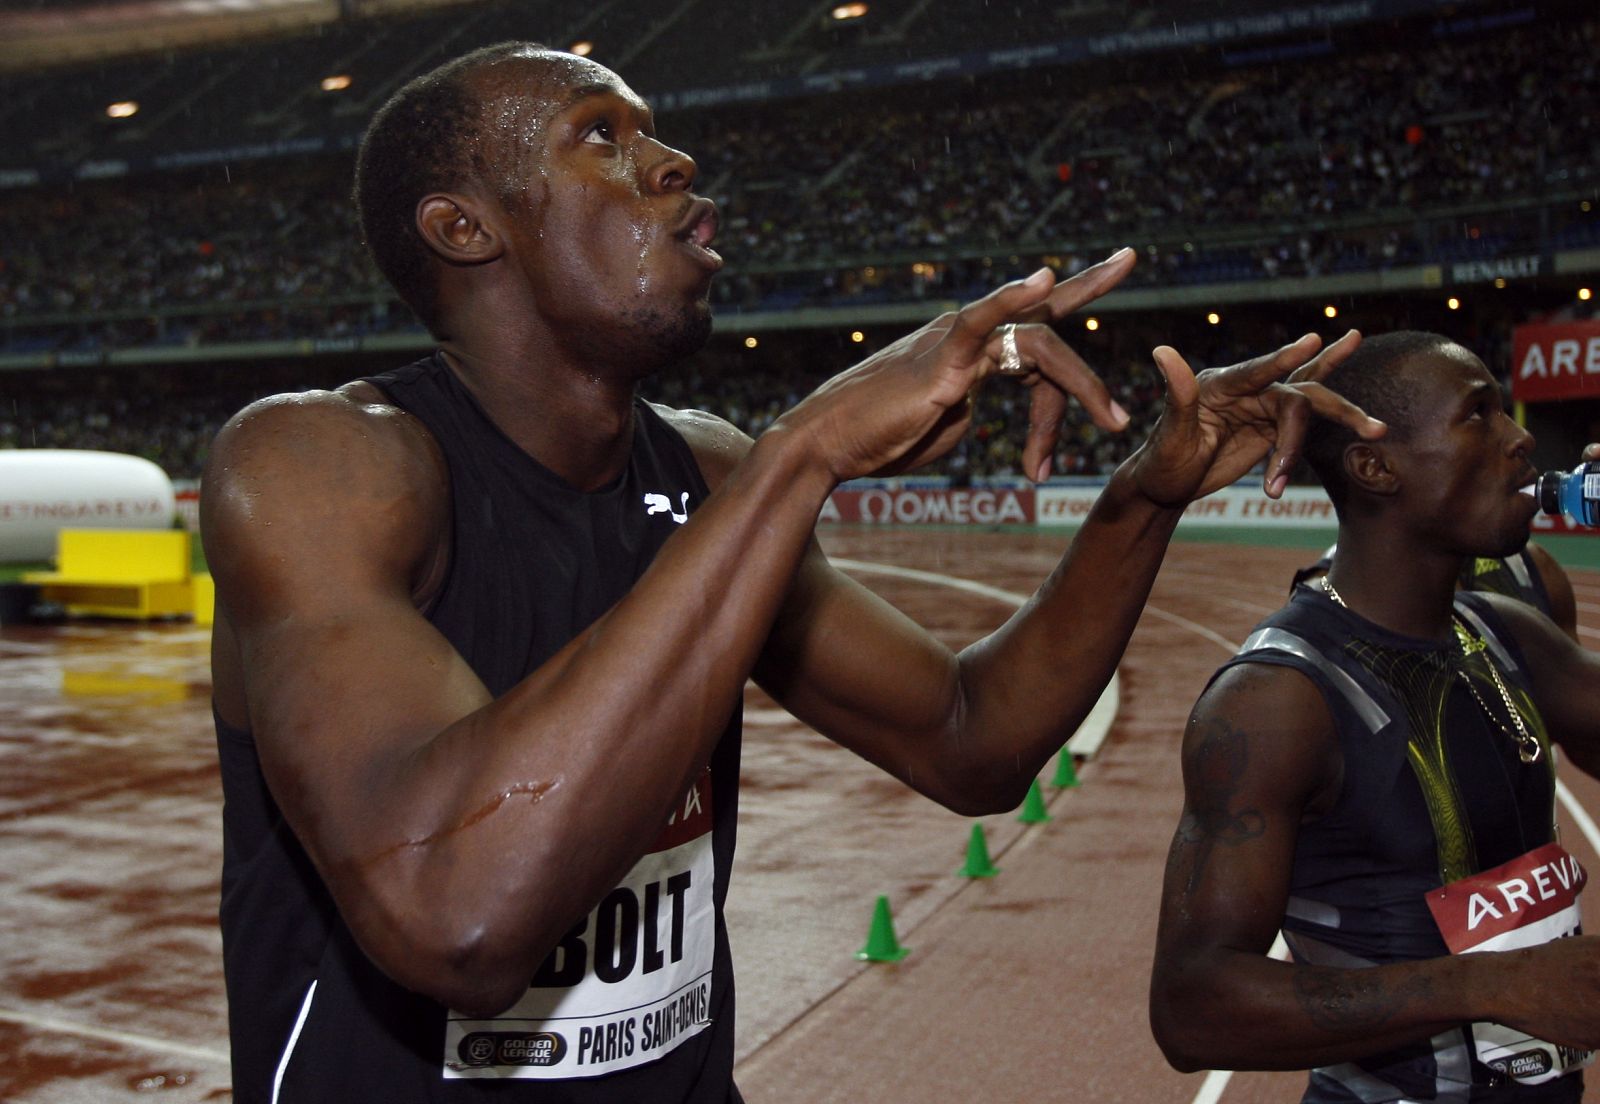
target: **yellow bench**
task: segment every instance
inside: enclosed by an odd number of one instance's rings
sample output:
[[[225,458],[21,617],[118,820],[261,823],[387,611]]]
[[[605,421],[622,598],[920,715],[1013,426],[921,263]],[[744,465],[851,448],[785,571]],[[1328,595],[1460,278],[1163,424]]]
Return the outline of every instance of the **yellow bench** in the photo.
[[[191,569],[191,534],[184,530],[62,529],[57,536],[56,571],[24,573],[23,582],[41,586],[41,598],[64,605],[69,614],[119,618],[145,619],[196,615],[196,578]],[[209,591],[202,583],[200,598],[209,598]],[[209,623],[210,608],[203,611]]]

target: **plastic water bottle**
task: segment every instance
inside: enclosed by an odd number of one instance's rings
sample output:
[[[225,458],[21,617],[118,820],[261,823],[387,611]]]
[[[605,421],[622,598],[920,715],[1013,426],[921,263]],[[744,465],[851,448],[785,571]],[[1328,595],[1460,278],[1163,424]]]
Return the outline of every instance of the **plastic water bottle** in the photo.
[[[1535,486],[1535,496],[1542,511],[1549,515],[1565,514],[1578,525],[1589,527],[1600,527],[1600,460],[1578,464],[1571,472],[1551,471],[1538,476]]]

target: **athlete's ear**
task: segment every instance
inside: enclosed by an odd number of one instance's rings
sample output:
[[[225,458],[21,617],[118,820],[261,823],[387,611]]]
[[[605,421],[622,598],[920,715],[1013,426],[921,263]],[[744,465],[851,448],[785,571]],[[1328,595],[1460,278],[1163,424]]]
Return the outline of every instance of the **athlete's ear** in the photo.
[[[1400,483],[1399,476],[1381,442],[1368,442],[1358,440],[1347,446],[1343,454],[1344,473],[1349,484],[1367,493],[1379,496],[1389,496],[1397,493]]]
[[[477,265],[498,259],[503,254],[503,244],[495,227],[484,216],[480,201],[472,197],[457,194],[435,193],[420,199],[416,209],[416,227],[424,243],[446,263],[458,265]]]

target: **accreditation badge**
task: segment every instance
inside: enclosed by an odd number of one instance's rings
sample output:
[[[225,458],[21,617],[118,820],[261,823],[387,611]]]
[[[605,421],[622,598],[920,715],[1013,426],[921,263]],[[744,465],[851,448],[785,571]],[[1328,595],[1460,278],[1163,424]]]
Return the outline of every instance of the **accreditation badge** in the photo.
[[[616,887],[565,936],[540,967],[521,1001],[492,1019],[476,1019],[451,1011],[447,1017],[443,1076],[449,1078],[551,1080],[593,1077],[654,1062],[709,1026],[715,936],[714,873],[711,777],[708,769],[691,788],[652,847]]]
[[[1466,877],[1427,894],[1427,902],[1449,950],[1455,954],[1528,948],[1582,932],[1579,895],[1588,878],[1580,864],[1557,843],[1549,843],[1491,870]],[[1524,1032],[1498,1024],[1481,1022],[1470,1025],[1478,1061],[1520,1082],[1534,1084],[1549,1081],[1592,1063],[1594,1051],[1580,1050],[1533,1038]]]

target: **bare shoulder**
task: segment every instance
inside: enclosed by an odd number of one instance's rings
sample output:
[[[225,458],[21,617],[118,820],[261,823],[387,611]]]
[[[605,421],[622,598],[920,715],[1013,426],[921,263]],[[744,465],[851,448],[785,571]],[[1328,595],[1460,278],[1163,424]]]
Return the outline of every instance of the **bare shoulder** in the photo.
[[[272,577],[315,569],[320,576],[363,563],[374,575],[414,585],[439,559],[439,542],[448,536],[448,472],[435,441],[418,420],[385,400],[381,392],[363,383],[332,390],[270,396],[240,410],[220,431],[208,457],[201,496],[202,532],[219,589],[234,598]]]
[[[358,381],[335,390],[315,390],[274,395],[253,402],[234,415],[220,431],[212,450],[228,463],[223,468],[213,464],[206,475],[220,478],[238,470],[235,465],[244,462],[246,474],[257,461],[299,460],[313,466],[327,451],[365,446],[374,450],[431,451],[431,439],[419,421],[393,404],[373,386]]]
[[[417,419],[390,403],[371,385],[356,383],[334,391],[312,391],[271,396],[247,405],[222,428],[213,444],[204,475],[204,501],[212,510],[229,508],[234,494],[248,494],[259,504],[260,497],[287,494],[306,502],[311,490],[344,498],[393,486],[408,486],[418,493],[443,488],[444,461],[430,435]]]
[[[1275,721],[1277,726],[1288,732],[1332,730],[1332,719],[1320,688],[1312,678],[1295,667],[1280,663],[1248,661],[1230,666],[1218,674],[1199,699],[1194,711],[1237,717],[1255,723]]]
[[[1544,580],[1548,582],[1551,576],[1564,576],[1565,572],[1553,555],[1541,545],[1530,541],[1526,546],[1525,550]]]
[[[727,420],[705,411],[690,409],[678,409],[651,403],[652,409],[683,436],[693,452],[710,489],[715,490],[726,476],[747,454],[753,443],[750,437]]]
[[[1343,762],[1333,718],[1321,689],[1312,678],[1296,668],[1276,663],[1247,662],[1228,667],[1209,686],[1194,706],[1185,734],[1183,755],[1186,786],[1193,790],[1222,784],[1245,785],[1313,815],[1332,807],[1343,780]]]

